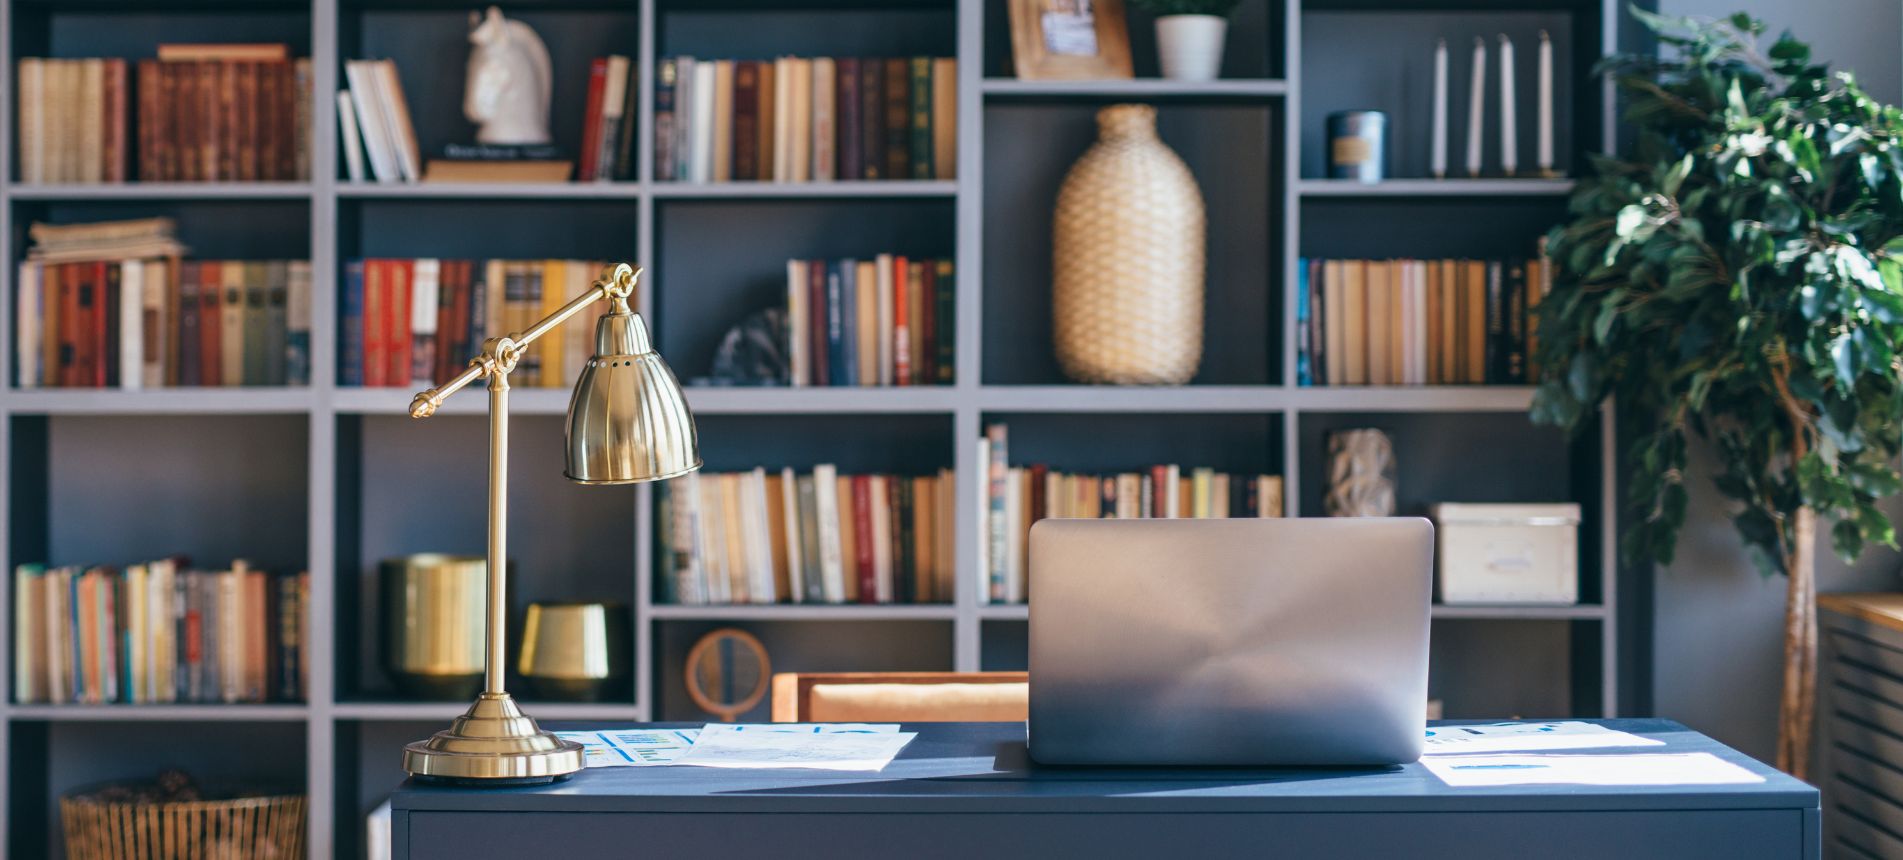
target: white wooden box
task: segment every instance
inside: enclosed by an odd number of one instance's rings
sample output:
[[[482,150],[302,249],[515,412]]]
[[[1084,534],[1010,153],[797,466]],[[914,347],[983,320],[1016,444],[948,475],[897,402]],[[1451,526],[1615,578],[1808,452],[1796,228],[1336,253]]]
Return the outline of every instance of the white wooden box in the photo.
[[[1438,541],[1438,586],[1441,603],[1450,605],[1486,603],[1573,604],[1578,602],[1577,534],[1581,513],[1579,504],[1499,504],[1443,503],[1432,506]]]

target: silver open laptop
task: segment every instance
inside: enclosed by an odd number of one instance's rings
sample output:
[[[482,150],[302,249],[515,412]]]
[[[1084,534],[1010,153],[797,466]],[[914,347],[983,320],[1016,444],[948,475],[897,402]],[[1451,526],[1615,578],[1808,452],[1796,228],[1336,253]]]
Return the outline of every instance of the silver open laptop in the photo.
[[[1032,759],[1045,764],[1190,765],[1384,765],[1415,761],[1422,752],[1425,722],[1433,529],[1420,518],[1133,520],[1046,519],[1031,528],[1029,542],[1029,743]]]

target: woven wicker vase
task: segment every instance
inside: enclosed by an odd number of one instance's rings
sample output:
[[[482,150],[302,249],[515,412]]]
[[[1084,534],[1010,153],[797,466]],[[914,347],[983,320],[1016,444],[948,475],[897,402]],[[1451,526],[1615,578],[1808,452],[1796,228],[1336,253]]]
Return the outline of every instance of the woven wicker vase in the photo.
[[[1059,192],[1054,223],[1054,344],[1059,365],[1067,375],[1082,382],[1122,384],[1182,384],[1194,377],[1202,354],[1204,320],[1205,210],[1200,190],[1185,163],[1157,137],[1155,108],[1145,105],[1112,105],[1098,112],[1099,140],[1073,165]]]

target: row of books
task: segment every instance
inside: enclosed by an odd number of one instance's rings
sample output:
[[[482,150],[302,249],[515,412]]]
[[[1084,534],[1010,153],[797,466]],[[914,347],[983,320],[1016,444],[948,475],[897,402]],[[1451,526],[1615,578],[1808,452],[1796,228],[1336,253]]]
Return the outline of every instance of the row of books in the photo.
[[[239,560],[223,571],[192,570],[184,558],[170,558],[124,567],[52,567],[32,563],[16,567],[13,594],[14,695],[17,703],[247,703],[305,700],[308,680],[306,639],[309,599],[309,574],[272,575]]]
[[[134,178],[145,181],[287,181],[309,179],[311,67],[308,59],[293,59],[283,44],[213,45],[160,44],[157,58],[136,61],[136,80],[128,80],[128,61],[118,58],[53,59],[25,57],[17,65],[20,165],[22,180],[28,183],[118,183]],[[136,176],[129,175],[130,161],[136,156]]]
[[[1533,309],[1551,287],[1551,263],[1539,257],[1528,259],[1494,260],[1451,259],[1335,260],[1305,259],[1298,261],[1297,370],[1300,385],[1402,385],[1525,384],[1532,376],[1530,362],[1536,344]]]
[[[1045,465],[1010,466],[1007,425],[990,423],[978,442],[977,461],[986,467],[979,517],[978,590],[981,599],[995,604],[1021,603],[1028,594],[1028,533],[1034,522],[1046,518],[1245,518],[1282,517],[1284,488],[1281,476],[1265,474],[1231,474],[1208,468],[1185,469],[1175,464],[1157,464],[1144,471],[1109,474],[1073,474],[1054,471]]]
[[[22,388],[67,387],[135,389],[168,386],[304,385],[309,382],[311,275],[308,261],[185,260],[170,218],[71,225],[33,224],[27,232],[34,245],[17,269],[15,307],[17,385]]]
[[[727,60],[680,56],[661,59],[656,74],[654,146],[656,179],[696,182],[757,181],[788,182],[899,179],[952,179],[956,172],[957,65],[952,58],[782,57],[772,60]]]
[[[946,259],[911,259],[900,255],[880,254],[871,259],[789,260],[787,264],[788,352],[792,386],[879,386],[950,385],[955,379],[955,285],[953,261]]]
[[[523,330],[586,290],[610,264],[601,261],[547,260],[389,259],[354,259],[345,263],[340,325],[342,333],[339,385],[376,387],[430,387],[461,371],[487,338]],[[593,331],[585,326],[557,327],[529,346],[510,378],[514,386],[563,387],[593,354]]]
[[[745,473],[695,473],[665,484],[660,502],[662,576],[660,599],[666,603],[690,604],[799,603],[949,603],[953,600],[955,482],[949,469],[933,475],[841,475],[832,464],[820,464],[804,475],[787,468],[771,473],[761,467]]]

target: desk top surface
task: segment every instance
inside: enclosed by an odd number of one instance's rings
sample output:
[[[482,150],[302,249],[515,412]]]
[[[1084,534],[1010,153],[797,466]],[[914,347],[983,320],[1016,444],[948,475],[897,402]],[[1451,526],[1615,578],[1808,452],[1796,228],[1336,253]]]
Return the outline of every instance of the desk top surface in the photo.
[[[1652,809],[1818,809],[1818,790],[1680,725],[1666,720],[1605,720],[1591,722],[1665,741],[1667,746],[1575,751],[1581,754],[1708,752],[1766,777],[1759,784],[1638,787],[1560,786],[1449,788],[1417,763],[1395,768],[1356,769],[1278,768],[1043,767],[1028,760],[1023,723],[955,723],[906,725],[920,735],[887,767],[878,773],[799,770],[738,770],[676,766],[590,768],[563,782],[541,787],[486,789],[448,788],[405,782],[392,796],[397,811],[594,812],[984,812],[1071,812],[1576,811]],[[686,727],[697,724],[651,724],[655,727]]]

